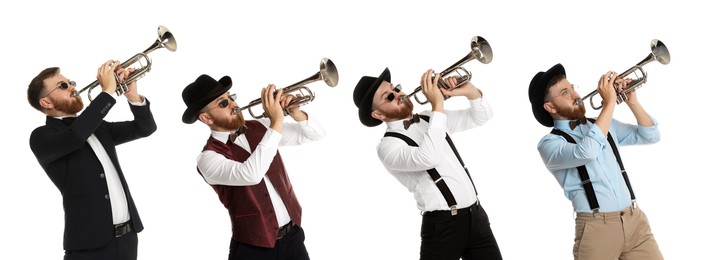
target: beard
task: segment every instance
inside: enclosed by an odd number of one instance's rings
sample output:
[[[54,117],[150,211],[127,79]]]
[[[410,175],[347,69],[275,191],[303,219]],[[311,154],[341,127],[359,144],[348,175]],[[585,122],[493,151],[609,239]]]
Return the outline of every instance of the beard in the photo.
[[[216,117],[212,117],[213,125],[217,126],[218,127],[232,131],[238,129],[244,125],[244,119],[241,113],[239,113],[236,117],[220,118]]]
[[[583,103],[579,105],[574,107],[560,107],[557,105],[554,106],[559,115],[560,115],[570,120],[574,120],[581,119],[585,118],[586,110],[586,109]]]
[[[57,111],[61,111],[68,114],[76,114],[82,110],[84,105],[81,98],[78,95],[78,97],[67,99],[55,100],[54,103],[54,107]]]
[[[400,106],[399,110],[387,111],[383,111],[388,120],[392,121],[395,120],[399,120],[408,118],[412,116],[413,110],[413,104],[410,99],[407,99],[403,104],[403,106]]]

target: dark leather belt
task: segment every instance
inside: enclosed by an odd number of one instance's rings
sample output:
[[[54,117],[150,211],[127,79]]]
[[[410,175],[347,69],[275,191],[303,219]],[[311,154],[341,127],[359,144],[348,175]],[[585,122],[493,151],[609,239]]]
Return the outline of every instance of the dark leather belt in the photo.
[[[470,206],[465,208],[457,209],[457,214],[452,214],[450,210],[441,210],[425,212],[421,215],[426,216],[432,217],[439,216],[448,216],[461,215],[465,215],[472,212],[474,210],[480,205],[479,201],[477,201]]]
[[[294,227],[296,226],[294,222],[290,222],[279,228],[277,239],[281,239],[282,238],[293,230]]]
[[[128,221],[123,223],[114,225],[114,233],[115,237],[119,238],[127,234],[133,230],[132,226],[130,221]]]

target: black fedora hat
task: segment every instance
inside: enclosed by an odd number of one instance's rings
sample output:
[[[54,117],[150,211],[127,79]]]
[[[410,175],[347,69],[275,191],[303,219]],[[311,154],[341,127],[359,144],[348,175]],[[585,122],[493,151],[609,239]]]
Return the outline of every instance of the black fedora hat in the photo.
[[[186,86],[182,93],[182,98],[187,108],[183,114],[182,121],[187,124],[195,122],[200,111],[213,100],[229,90],[232,85],[232,79],[228,76],[224,76],[218,82],[208,75],[202,74],[193,82]]]
[[[363,76],[358,82],[354,90],[353,97],[355,105],[359,108],[358,112],[359,118],[362,124],[369,127],[373,127],[382,123],[382,121],[371,116],[372,108],[372,103],[374,95],[380,85],[384,81],[391,82],[391,75],[389,69],[386,67],[379,77]]]
[[[546,71],[538,72],[531,80],[529,88],[529,98],[534,116],[539,123],[547,127],[551,127],[554,125],[552,116],[544,109],[544,99],[548,85],[554,76],[559,75],[567,76],[564,67],[558,63]]]

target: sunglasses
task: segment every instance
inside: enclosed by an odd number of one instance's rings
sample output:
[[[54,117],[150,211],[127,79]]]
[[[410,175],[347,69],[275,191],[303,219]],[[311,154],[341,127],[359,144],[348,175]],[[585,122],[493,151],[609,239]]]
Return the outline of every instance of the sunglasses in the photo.
[[[63,81],[59,83],[58,86],[49,92],[43,97],[45,97],[49,95],[53,92],[58,89],[66,90],[71,86],[75,87],[77,82],[73,81],[64,82]]]
[[[401,84],[400,83],[392,88],[394,92],[392,92],[389,93],[385,98],[382,103],[376,106],[375,106],[373,110],[378,108],[382,105],[386,103],[392,102],[396,97],[397,96],[395,93],[395,92],[398,93],[400,92],[402,88]]]
[[[206,110],[201,111],[204,112],[206,112],[213,109],[218,107],[221,108],[225,108],[229,106],[229,101],[233,102],[235,101],[237,97],[236,94],[230,94],[228,97],[228,99],[222,99],[222,100],[218,102],[216,107],[213,107]]]

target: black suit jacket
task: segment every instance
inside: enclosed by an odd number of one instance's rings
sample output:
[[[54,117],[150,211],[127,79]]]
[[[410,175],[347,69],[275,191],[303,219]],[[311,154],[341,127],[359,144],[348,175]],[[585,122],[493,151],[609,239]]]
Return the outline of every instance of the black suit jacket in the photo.
[[[102,120],[117,101],[110,95],[102,92],[92,101],[70,126],[62,120],[47,116],[46,125],[36,128],[30,135],[30,146],[39,163],[62,195],[65,218],[63,246],[65,250],[79,250],[99,247],[107,244],[113,236],[113,224],[111,207],[103,167],[87,141],[88,137],[94,134],[101,143],[116,168],[127,199],[130,216],[136,231],[139,232],[144,229],[119,163],[115,147],[117,145],[151,135],[156,129],[156,124],[150,110],[150,104],[147,99],[145,106],[130,106],[135,120],[120,122],[109,122]]]

